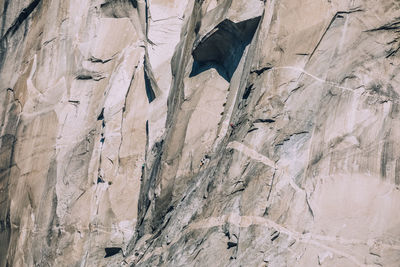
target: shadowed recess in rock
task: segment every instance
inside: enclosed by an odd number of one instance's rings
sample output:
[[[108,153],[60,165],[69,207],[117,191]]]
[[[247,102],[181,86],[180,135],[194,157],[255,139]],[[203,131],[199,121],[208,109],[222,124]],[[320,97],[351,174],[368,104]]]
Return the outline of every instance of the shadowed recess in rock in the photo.
[[[97,120],[104,120],[104,107],[103,107],[99,115],[98,114]]]
[[[135,0],[113,0],[102,3],[100,7],[102,12],[106,17],[117,18],[129,17],[131,12],[133,11],[132,7],[137,9],[137,1]]]
[[[145,85],[146,93],[149,103],[151,103],[156,97],[149,78],[146,71],[144,73]]]
[[[104,258],[110,257],[115,255],[119,253],[119,252],[123,250],[119,247],[109,247],[105,248],[105,250],[106,254]]]
[[[192,54],[194,59],[192,70],[189,77],[193,77],[209,69],[214,68],[223,78],[229,82],[239,63],[245,49],[247,45],[251,42],[260,20],[260,16],[252,19],[236,23],[233,22],[227,19],[223,21],[212,30],[200,39],[196,40],[194,46]]]

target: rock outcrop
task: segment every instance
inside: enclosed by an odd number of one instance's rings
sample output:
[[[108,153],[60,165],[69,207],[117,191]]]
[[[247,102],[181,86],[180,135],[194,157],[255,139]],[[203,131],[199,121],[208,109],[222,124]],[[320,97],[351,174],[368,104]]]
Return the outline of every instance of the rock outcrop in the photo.
[[[397,141],[400,136],[400,3],[395,0],[374,1],[370,0],[280,0],[2,0],[0,6],[0,266],[348,266],[398,266],[400,258],[400,146]]]

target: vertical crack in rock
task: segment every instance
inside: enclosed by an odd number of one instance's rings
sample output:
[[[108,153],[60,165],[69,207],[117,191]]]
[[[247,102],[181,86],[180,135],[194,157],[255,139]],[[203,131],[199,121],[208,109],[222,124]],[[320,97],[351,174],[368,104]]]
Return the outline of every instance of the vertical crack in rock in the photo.
[[[144,64],[145,71],[144,72],[145,86],[147,98],[148,98],[148,102],[151,103],[156,97],[156,96],[160,94],[160,90],[154,77],[154,76],[151,65],[149,61],[147,50],[148,49],[146,46],[146,51],[145,55]]]
[[[130,81],[129,86],[124,97],[124,103],[122,109],[121,121],[120,132],[121,137],[120,138],[120,143],[118,149],[118,169],[119,167],[121,162],[120,155],[121,149],[123,142],[123,134],[124,118],[127,106],[127,99],[131,90],[132,85],[135,77],[136,75],[136,70],[138,66],[137,65]],[[103,129],[105,126],[105,124],[103,124]]]
[[[147,72],[144,72],[145,86],[147,98],[149,103],[151,103],[155,98],[155,94],[152,88],[150,80],[147,74]]]

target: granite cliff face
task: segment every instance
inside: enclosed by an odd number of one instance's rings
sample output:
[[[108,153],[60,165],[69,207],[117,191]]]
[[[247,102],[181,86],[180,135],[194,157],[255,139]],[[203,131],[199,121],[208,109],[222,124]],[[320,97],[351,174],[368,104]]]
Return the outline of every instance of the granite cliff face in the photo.
[[[400,266],[400,2],[395,0],[88,0],[0,0],[0,266],[330,266]]]

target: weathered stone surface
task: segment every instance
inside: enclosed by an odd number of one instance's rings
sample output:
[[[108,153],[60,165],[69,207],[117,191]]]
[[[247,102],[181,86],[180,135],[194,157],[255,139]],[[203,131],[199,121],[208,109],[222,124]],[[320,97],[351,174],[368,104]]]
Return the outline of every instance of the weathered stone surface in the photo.
[[[377,1],[309,0],[89,0],[1,0],[0,10],[0,266],[394,266],[400,263],[400,154],[399,137],[400,35],[400,4],[394,0]]]

